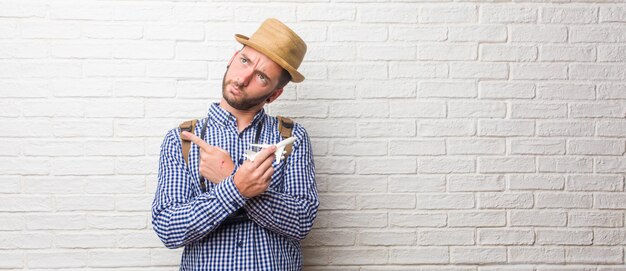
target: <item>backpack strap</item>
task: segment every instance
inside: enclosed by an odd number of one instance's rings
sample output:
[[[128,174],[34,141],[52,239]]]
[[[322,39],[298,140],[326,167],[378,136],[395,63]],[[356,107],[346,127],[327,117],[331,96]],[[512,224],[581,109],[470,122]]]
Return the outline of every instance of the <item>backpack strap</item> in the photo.
[[[279,132],[282,138],[284,139],[288,138],[292,136],[292,132],[294,125],[294,121],[289,118],[281,116],[277,116],[279,122],[278,126]],[[286,151],[285,156],[284,154],[285,159],[291,154],[292,150],[293,149],[291,144],[286,146],[285,151]]]
[[[195,128],[197,124],[197,120],[193,119],[195,120],[192,120],[186,121],[180,124],[179,126],[181,130],[181,136],[183,131],[186,131],[191,133],[194,134]],[[185,163],[187,165],[188,165],[189,155],[191,145],[191,141],[183,139],[182,140],[182,135],[181,138],[182,152]]]

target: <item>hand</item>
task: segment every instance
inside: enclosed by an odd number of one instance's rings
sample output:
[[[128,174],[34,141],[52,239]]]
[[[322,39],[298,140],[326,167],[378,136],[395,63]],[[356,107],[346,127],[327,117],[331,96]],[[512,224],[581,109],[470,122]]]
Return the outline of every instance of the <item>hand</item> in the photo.
[[[230,176],[233,171],[235,166],[228,152],[218,147],[213,146],[191,133],[185,131],[180,135],[183,139],[192,141],[194,143],[199,146],[200,155],[199,168],[200,173],[208,180],[216,184]]]
[[[241,195],[248,198],[251,198],[260,194],[267,190],[271,181],[271,177],[274,172],[272,165],[275,158],[274,153],[277,147],[271,146],[260,151],[256,156],[253,162],[247,159],[238,169],[234,176],[234,183]]]

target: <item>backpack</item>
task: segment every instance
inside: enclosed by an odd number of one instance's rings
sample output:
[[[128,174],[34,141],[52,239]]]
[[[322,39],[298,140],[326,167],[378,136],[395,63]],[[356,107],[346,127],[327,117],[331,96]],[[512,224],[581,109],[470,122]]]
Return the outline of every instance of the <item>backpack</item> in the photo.
[[[278,127],[280,135],[284,139],[288,138],[292,136],[292,131],[294,126],[294,122],[289,118],[277,116],[279,123]],[[181,132],[186,131],[194,134],[195,129],[198,121],[196,119],[192,120],[186,121],[179,125]],[[188,158],[191,145],[191,141],[185,140],[181,138],[181,142],[182,152],[186,165],[188,165]],[[286,153],[284,155],[285,159],[291,154],[292,150],[292,144],[288,144],[285,149]]]

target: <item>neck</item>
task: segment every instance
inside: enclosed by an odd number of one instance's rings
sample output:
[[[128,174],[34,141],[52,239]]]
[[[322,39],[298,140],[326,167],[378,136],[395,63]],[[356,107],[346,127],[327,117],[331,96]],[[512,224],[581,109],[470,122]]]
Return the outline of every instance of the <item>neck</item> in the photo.
[[[234,115],[236,119],[237,123],[237,128],[238,132],[243,131],[246,127],[250,125],[254,117],[262,108],[264,104],[261,104],[247,110],[243,110],[237,109],[231,106],[222,98],[219,104],[220,107]]]

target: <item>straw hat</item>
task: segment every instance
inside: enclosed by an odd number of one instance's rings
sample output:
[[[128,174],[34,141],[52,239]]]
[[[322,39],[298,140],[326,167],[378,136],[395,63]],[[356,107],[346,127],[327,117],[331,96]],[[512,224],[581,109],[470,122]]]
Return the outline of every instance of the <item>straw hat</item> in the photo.
[[[303,82],[304,76],[297,71],[303,59],[307,49],[305,42],[292,30],[287,26],[275,18],[271,18],[264,21],[254,34],[250,38],[240,34],[235,34],[235,39],[240,43],[246,46],[249,46],[262,53],[286,70],[291,76],[291,82]]]

